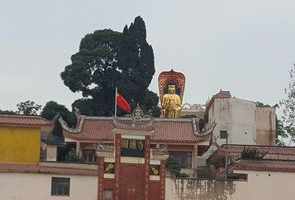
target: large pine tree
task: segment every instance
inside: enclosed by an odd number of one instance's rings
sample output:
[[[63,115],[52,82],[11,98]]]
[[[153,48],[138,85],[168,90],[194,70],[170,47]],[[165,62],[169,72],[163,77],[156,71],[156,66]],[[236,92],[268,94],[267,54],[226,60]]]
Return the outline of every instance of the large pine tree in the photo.
[[[149,85],[155,72],[153,50],[146,40],[146,29],[144,21],[141,17],[136,17],[134,21],[129,27],[125,26],[123,32],[116,32],[109,29],[101,30],[88,34],[81,40],[80,45],[79,52],[73,55],[71,58],[72,63],[64,68],[66,69],[61,74],[64,84],[74,92],[82,92],[83,98],[76,100],[72,106],[78,108],[82,114],[98,116],[111,116],[114,112],[114,98],[115,88],[117,87],[119,92],[130,102],[132,107],[135,107],[138,102],[141,105],[146,113],[150,113],[154,116],[159,116],[160,112],[158,105],[159,98],[156,94],[148,90]],[[124,114],[119,110],[118,114]]]

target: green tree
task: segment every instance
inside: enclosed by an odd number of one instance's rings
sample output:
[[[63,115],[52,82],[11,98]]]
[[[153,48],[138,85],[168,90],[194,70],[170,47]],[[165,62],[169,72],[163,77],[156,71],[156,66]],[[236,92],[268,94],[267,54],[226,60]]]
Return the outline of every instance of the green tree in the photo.
[[[46,119],[51,120],[57,115],[60,114],[62,117],[67,123],[69,127],[75,127],[76,123],[76,117],[74,113],[69,111],[65,106],[53,101],[48,101],[42,110],[41,112],[41,116]]]
[[[277,135],[276,144],[277,144],[281,146],[284,146],[285,145],[285,141],[287,137],[288,139],[288,135],[285,130],[284,127],[282,120],[281,120],[277,118],[276,119],[276,137]]]
[[[0,114],[9,115],[16,115],[18,114],[14,111],[8,110],[0,110]]]
[[[139,103],[143,107],[145,112],[150,112],[155,116],[159,116],[160,112],[158,105],[159,98],[156,94],[148,90],[149,85],[155,72],[154,63],[154,56],[152,47],[146,42],[146,29],[144,21],[141,17],[136,17],[134,21],[128,28],[127,24],[122,32],[117,32],[109,29],[99,30],[92,33],[88,34],[81,40],[79,50],[76,54],[72,55],[71,59],[72,63],[64,68],[66,69],[60,74],[65,84],[72,92],[81,92],[83,97],[75,101],[71,106],[78,108],[82,114],[98,116],[112,116],[114,112],[114,99],[116,86],[119,92],[128,100],[133,108]],[[118,115],[125,114],[118,110]]]
[[[28,100],[27,101],[21,102],[17,104],[17,109],[18,109],[17,113],[19,114],[26,115],[37,115],[39,110],[40,110],[42,106],[38,104],[37,105],[34,101]]]
[[[289,72],[290,80],[289,84],[287,88],[285,88],[285,92],[286,96],[285,99],[281,100],[280,105],[282,109],[282,119],[284,130],[285,130],[288,137],[290,137],[293,142],[295,142],[295,65],[294,65]]]

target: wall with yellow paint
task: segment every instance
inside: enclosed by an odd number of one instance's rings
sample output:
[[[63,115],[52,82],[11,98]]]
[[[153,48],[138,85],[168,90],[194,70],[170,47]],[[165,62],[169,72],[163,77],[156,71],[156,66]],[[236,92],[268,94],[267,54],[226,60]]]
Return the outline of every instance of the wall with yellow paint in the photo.
[[[0,163],[35,163],[39,162],[40,158],[40,128],[31,128],[9,127],[0,127]]]

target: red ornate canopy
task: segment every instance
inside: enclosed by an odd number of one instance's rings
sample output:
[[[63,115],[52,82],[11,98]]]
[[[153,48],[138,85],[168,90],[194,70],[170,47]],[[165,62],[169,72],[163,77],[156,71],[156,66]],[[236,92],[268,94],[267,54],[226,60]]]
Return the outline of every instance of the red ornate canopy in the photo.
[[[176,87],[176,92],[181,98],[181,102],[183,99],[183,97],[185,85],[185,78],[184,74],[180,72],[176,72],[171,69],[170,71],[164,71],[160,73],[158,79],[158,83],[160,99],[160,100],[162,104],[162,99],[163,95],[167,92],[167,89],[168,85],[175,85]]]

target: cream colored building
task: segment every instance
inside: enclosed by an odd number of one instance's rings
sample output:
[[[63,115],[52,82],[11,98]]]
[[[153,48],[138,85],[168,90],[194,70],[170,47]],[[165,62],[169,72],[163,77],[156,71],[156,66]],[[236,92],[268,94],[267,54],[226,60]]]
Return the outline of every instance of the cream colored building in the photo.
[[[255,200],[259,199],[264,200],[279,200],[277,199],[285,200],[294,199],[295,195],[294,184],[295,186],[295,173],[285,172],[258,171],[240,170],[236,170],[235,173],[246,173],[248,176],[248,182],[235,182],[235,191],[232,196],[233,199],[246,200]]]
[[[243,174],[244,179],[237,179],[228,181],[206,180],[199,179],[199,180],[180,179],[166,178],[166,200],[191,200],[195,199],[202,200],[210,200],[214,199],[231,200],[290,200],[294,199],[295,193],[294,187],[295,183],[295,161],[279,160],[240,160],[233,168],[233,173],[239,174]],[[291,152],[291,149],[286,150]]]
[[[4,200],[82,200],[97,200],[98,180],[96,166],[77,166],[61,165],[57,166],[56,164],[39,163],[38,165],[25,165],[1,164],[0,169],[0,197]]]
[[[271,107],[257,107],[255,102],[242,99],[234,97],[232,97],[228,91],[221,91],[213,96],[209,103],[208,103],[205,115],[209,123],[215,122],[216,126],[213,133],[215,141],[220,145],[226,143],[226,139],[222,138],[220,134],[223,131],[228,133],[228,143],[231,144],[262,145],[273,145],[276,137],[275,132],[276,129],[275,124],[275,109]]]

